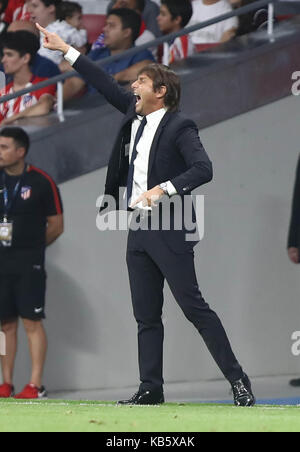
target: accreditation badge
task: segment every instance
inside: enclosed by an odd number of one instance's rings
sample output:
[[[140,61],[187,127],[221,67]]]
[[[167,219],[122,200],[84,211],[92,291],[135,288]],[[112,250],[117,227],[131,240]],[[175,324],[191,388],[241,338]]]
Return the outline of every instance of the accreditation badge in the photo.
[[[11,222],[2,222],[4,223],[0,223],[0,241],[2,245],[3,246],[7,247],[11,247],[12,246],[13,232],[13,223]]]

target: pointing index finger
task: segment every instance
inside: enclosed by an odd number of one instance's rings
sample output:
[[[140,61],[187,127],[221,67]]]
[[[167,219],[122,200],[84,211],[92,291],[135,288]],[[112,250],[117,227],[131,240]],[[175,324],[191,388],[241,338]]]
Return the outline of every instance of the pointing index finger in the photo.
[[[47,36],[49,32],[44,28],[42,27],[37,23],[36,22],[36,26],[39,30],[40,31],[45,35]]]
[[[133,208],[134,207],[141,202],[143,198],[142,195],[134,202],[130,204],[132,205],[129,207]]]

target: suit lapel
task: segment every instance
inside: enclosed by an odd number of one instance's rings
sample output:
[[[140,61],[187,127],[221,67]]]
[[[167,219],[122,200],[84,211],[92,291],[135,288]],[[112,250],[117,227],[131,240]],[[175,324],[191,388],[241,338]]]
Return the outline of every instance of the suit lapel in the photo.
[[[136,118],[135,103],[136,101],[134,100],[130,106],[125,116],[122,121],[121,126],[122,129],[128,122],[133,120]]]
[[[172,114],[173,113],[167,112],[159,125],[154,137],[150,151],[149,159],[148,172],[148,184],[150,177],[157,150],[158,143],[162,132],[164,128],[167,124]]]
[[[119,181],[120,175],[120,170],[126,168],[126,161],[124,153],[125,149],[125,145],[130,142],[132,120],[136,117],[135,108],[135,99],[130,106],[126,114],[122,120],[120,129],[110,157],[107,174],[106,180],[107,194],[111,194],[116,185]]]

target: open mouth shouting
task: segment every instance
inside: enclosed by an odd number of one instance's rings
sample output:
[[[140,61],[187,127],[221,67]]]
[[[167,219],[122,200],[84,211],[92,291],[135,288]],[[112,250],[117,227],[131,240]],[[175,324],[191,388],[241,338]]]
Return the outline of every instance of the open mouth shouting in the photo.
[[[136,99],[136,107],[138,107],[141,103],[141,96],[135,93]]]

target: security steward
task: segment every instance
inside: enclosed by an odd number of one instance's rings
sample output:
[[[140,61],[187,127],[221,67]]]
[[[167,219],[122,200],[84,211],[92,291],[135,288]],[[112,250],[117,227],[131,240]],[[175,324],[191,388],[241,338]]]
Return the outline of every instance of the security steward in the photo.
[[[29,149],[30,143],[29,137],[23,129],[16,127],[11,127],[0,130],[0,317],[1,327],[6,339],[6,355],[1,358],[3,383],[0,387],[0,398],[14,397],[13,376],[17,345],[18,318],[22,319],[28,339],[29,346],[32,363],[32,372],[30,381],[16,398],[25,399],[34,399],[46,397],[46,390],[42,383],[42,379],[47,349],[47,339],[42,321],[45,317],[45,294],[46,290],[45,255],[45,249],[57,239],[63,232],[63,210],[59,190],[50,176],[43,171],[26,163],[25,159]]]

